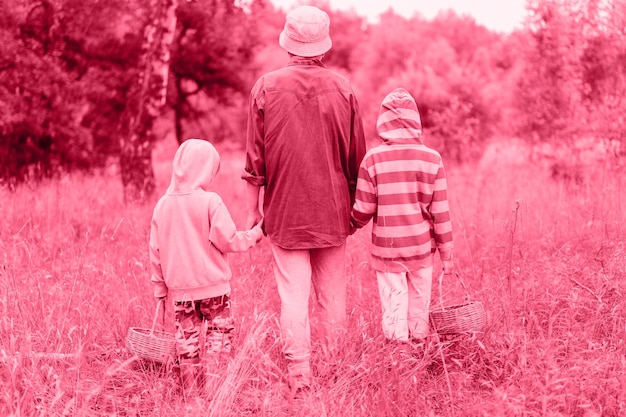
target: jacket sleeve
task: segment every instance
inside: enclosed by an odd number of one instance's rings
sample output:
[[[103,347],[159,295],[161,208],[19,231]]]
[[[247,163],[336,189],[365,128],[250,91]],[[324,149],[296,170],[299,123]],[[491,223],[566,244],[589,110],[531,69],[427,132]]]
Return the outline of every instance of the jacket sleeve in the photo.
[[[168,289],[165,283],[161,266],[160,254],[160,250],[158,242],[158,226],[154,214],[151,221],[149,244],[149,253],[151,277],[151,281],[153,285],[154,296],[157,298],[166,297],[168,293]]]
[[[363,126],[363,123],[358,102],[354,94],[352,97],[351,135],[350,142],[348,168],[348,180],[351,200],[351,204],[354,204],[360,165],[366,153],[366,145]]]
[[[242,252],[248,250],[264,237],[260,225],[255,225],[252,229],[243,231],[238,231],[234,222],[225,204],[219,196],[215,195],[209,207],[209,220],[210,224],[209,239],[222,253],[235,252]]]
[[[246,145],[246,161],[244,171],[242,178],[254,185],[260,186],[264,186],[266,180],[264,152],[264,97],[262,94],[262,79],[260,79],[253,88],[250,95],[250,99],[247,124]]]

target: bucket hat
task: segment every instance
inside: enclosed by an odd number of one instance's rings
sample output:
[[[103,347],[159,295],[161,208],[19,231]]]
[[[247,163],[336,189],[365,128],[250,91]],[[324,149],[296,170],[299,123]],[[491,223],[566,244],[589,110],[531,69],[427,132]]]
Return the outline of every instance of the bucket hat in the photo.
[[[312,6],[300,6],[289,12],[286,16],[286,22],[284,28],[279,37],[279,44],[282,48],[291,53],[298,56],[307,57],[319,56],[330,50],[332,43],[329,33],[330,21],[328,14],[316,7]]]

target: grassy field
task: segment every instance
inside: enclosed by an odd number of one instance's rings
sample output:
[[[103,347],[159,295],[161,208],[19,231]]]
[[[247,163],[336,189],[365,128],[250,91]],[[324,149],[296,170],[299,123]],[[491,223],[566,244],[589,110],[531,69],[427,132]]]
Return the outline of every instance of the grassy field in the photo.
[[[25,186],[14,192],[0,191],[0,416],[167,416],[171,415],[252,416],[312,415],[320,416],[626,416],[626,249],[624,239],[626,212],[626,173],[599,166],[554,179],[546,168],[499,158],[476,166],[448,167],[459,279],[445,278],[442,298],[436,285],[433,289],[433,302],[451,305],[469,298],[484,302],[488,317],[484,331],[473,335],[431,339],[424,354],[399,358],[393,348],[384,344],[380,328],[380,311],[374,275],[368,264],[369,230],[359,231],[348,240],[349,332],[342,345],[344,353],[336,374],[328,377],[316,349],[312,360],[317,377],[310,396],[296,403],[288,401],[277,323],[278,304],[267,239],[247,253],[232,255],[234,298],[238,329],[233,360],[215,370],[206,396],[184,400],[177,387],[174,370],[135,361],[124,346],[129,326],[151,326],[155,307],[148,276],[147,240],[153,201],[141,207],[125,207],[118,178],[112,172],[96,177],[70,176],[32,188]],[[222,168],[216,185],[238,223],[242,225],[244,185],[239,177],[243,156],[224,151]],[[163,191],[169,179],[167,151],[157,162],[159,190]],[[165,330],[173,331],[171,308],[166,311]]]

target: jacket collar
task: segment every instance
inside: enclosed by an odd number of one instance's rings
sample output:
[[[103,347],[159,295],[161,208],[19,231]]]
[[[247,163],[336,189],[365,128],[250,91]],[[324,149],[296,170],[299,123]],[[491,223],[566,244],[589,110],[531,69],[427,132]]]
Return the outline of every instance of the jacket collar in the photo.
[[[324,63],[319,59],[312,58],[306,57],[302,57],[294,55],[290,57],[290,62],[289,60],[288,66],[303,65],[313,65],[322,67],[326,67]]]

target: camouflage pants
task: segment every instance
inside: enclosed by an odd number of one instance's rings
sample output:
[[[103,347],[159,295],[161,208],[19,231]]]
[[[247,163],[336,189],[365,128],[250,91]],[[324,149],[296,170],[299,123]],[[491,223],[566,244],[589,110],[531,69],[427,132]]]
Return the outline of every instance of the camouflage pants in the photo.
[[[231,305],[229,295],[225,295],[196,301],[183,301],[174,303],[176,350],[180,363],[197,363],[204,354],[230,353],[231,349],[234,330],[234,319],[231,314]]]

